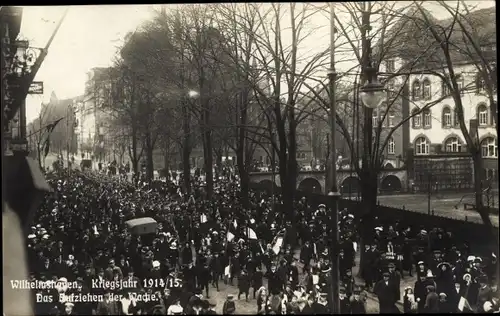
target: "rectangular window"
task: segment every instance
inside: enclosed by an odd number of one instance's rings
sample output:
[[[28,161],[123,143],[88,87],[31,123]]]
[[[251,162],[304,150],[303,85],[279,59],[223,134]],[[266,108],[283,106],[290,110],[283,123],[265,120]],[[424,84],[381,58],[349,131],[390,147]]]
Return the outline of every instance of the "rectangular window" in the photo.
[[[414,124],[413,124],[415,128],[419,128],[421,125],[421,118],[420,114],[416,115],[415,115],[413,119]]]
[[[373,127],[377,127],[378,125],[378,116],[376,115],[375,114],[372,118],[372,123]]]
[[[389,142],[388,147],[388,154],[395,154],[395,145],[394,141],[390,141],[392,142]]]
[[[394,113],[390,112],[388,116],[388,126],[390,127],[394,127],[394,120],[395,118]]]
[[[386,61],[386,72],[394,72],[395,70],[395,60],[391,59]]]
[[[430,127],[431,125],[431,114],[429,113],[424,113],[424,127]]]
[[[487,112],[485,111],[480,111],[479,114],[479,125],[483,125],[483,126],[488,124],[487,119]]]
[[[452,123],[451,113],[446,113],[444,116],[444,125],[447,127],[451,127]]]

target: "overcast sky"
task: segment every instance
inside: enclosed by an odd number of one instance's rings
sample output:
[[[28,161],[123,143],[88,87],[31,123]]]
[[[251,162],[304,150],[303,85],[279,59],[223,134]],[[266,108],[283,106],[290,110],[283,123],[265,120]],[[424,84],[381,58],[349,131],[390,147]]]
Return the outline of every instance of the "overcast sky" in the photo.
[[[44,82],[44,96],[28,96],[27,103],[27,118],[28,122],[32,121],[39,113],[42,101],[47,102],[53,90],[59,99],[76,97],[83,94],[86,74],[92,67],[106,67],[111,65],[118,48],[123,42],[124,36],[129,32],[134,30],[153,15],[153,7],[149,5],[101,5],[97,6],[71,6],[67,16],[55,38],[50,48],[49,52],[38,73],[35,80]],[[39,47],[44,47],[55,27],[57,22],[67,7],[63,6],[30,6],[24,8],[20,36],[30,41],[30,46]],[[328,19],[323,13],[314,18],[314,24],[326,26],[310,37],[310,47],[322,48],[328,44],[329,34]],[[495,1],[467,1],[481,8],[495,6]],[[439,18],[442,14],[430,0],[425,3],[435,16]],[[339,67],[341,71],[349,67],[348,63]]]

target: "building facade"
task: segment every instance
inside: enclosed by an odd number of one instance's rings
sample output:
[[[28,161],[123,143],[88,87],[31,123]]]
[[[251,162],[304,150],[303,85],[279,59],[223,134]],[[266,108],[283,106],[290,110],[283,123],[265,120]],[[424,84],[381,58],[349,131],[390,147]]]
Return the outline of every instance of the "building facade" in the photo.
[[[95,161],[109,161],[112,156],[112,142],[109,136],[110,124],[110,115],[104,108],[110,100],[108,95],[110,90],[111,80],[110,74],[111,68],[94,67],[87,74],[87,79],[85,85],[84,95],[77,101],[78,133],[78,150],[80,157],[85,157],[85,159],[91,159]]]
[[[23,9],[20,7],[0,6],[0,37],[1,42],[0,63],[2,80],[1,94],[0,98],[2,107],[2,118],[5,118],[5,112],[10,106],[14,97],[10,94],[12,91],[8,83],[7,77],[14,71],[13,63],[14,57],[17,52],[16,40],[20,31]],[[4,151],[10,151],[12,149],[12,141],[17,139],[20,140],[21,136],[26,136],[25,103],[23,102],[20,107],[19,111],[16,112],[13,118],[2,123],[3,131],[3,139],[5,147],[3,147]]]
[[[414,157],[414,180],[417,186],[427,188],[430,183],[438,189],[472,188],[473,182],[472,161],[467,151],[466,143],[461,130],[459,118],[452,98],[439,77],[419,74],[411,76],[412,118],[410,136]],[[498,182],[498,144],[497,133],[489,103],[489,99],[484,89],[484,85],[478,76],[476,66],[472,64],[465,64],[454,68],[458,75],[459,87],[463,87],[462,102],[464,109],[464,121],[469,133],[476,133],[481,145],[481,150],[484,160],[484,178]],[[430,102],[443,99],[419,114],[418,110]],[[431,161],[436,161],[433,168]],[[435,176],[428,176],[433,172]]]
[[[436,45],[434,38],[428,34],[428,28],[418,24],[413,16],[423,13],[410,5],[405,14],[411,18],[403,18],[394,27],[397,45],[385,52],[387,56],[380,70],[388,73],[401,71],[406,74],[385,84],[389,88],[404,81],[408,89],[409,111],[408,115],[409,133],[407,147],[407,162],[409,166],[409,175],[415,189],[424,191],[468,189],[472,188],[474,182],[472,160],[467,150],[454,102],[446,85],[441,76],[449,76],[441,48],[437,47],[429,49],[430,45]],[[452,19],[439,20],[424,10],[429,20],[450,32],[450,28],[455,26],[449,40],[457,46],[463,45],[464,50],[453,48],[449,53],[464,108],[464,122],[469,133],[475,133],[479,140],[484,161],[484,178],[498,183],[498,157],[496,128],[484,82],[478,72],[477,63],[478,56],[472,54],[464,41],[463,32]],[[475,36],[483,58],[496,64],[496,22],[495,7],[468,12],[459,18],[467,19],[464,25],[475,29],[471,34]]]

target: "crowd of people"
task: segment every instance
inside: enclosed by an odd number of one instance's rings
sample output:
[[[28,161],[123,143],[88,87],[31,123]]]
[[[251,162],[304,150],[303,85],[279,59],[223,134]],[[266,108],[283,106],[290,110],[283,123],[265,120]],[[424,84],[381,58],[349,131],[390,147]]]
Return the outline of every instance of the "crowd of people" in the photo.
[[[48,177],[55,191],[44,200],[27,237],[31,279],[47,285],[37,287],[33,294],[37,315],[142,315],[216,314],[215,307],[221,303],[223,314],[238,314],[238,300],[255,300],[255,314],[331,314],[329,263],[330,216],[325,205],[314,205],[305,198],[296,201],[293,218],[284,215],[279,198],[263,192],[251,192],[247,208],[242,207],[238,182],[233,178],[218,177],[212,199],[206,199],[201,186],[195,186],[189,194],[182,192],[175,181],[166,180],[147,184],[142,182],[132,183],[86,172],[71,172]],[[403,226],[400,222],[380,222],[376,217],[371,225],[372,236],[361,241],[356,229],[357,221],[353,211],[342,210],[339,215],[340,243],[336,246],[339,253],[340,288],[339,292],[340,312],[347,314],[366,314],[369,296],[378,298],[379,313],[398,313],[398,301],[404,313],[420,313],[491,312],[499,310],[495,270],[495,255],[481,257],[466,245],[456,243],[453,233],[440,228]],[[150,217],[158,224],[152,233],[141,234],[127,226],[127,220]],[[236,288],[239,295],[228,295],[225,302],[210,300],[211,292],[218,291],[221,282]],[[401,289],[401,281],[415,273],[418,279],[412,288]],[[352,268],[357,264],[357,253],[362,257],[360,268],[363,283],[356,280]],[[289,227],[297,227],[292,233]]]

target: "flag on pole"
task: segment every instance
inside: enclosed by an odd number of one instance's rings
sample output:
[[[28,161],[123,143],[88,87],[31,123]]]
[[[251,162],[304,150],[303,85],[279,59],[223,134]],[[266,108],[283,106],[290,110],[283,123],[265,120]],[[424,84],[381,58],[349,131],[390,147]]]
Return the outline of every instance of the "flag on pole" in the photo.
[[[99,235],[96,225],[93,226],[94,233],[95,235]]]
[[[248,227],[247,230],[247,237],[250,239],[257,240],[258,238],[255,232],[252,228]]]
[[[467,299],[462,296],[461,296],[458,304],[458,308],[461,312],[464,311],[464,307],[465,308],[469,310],[473,310],[472,309]]]
[[[265,252],[264,247],[263,249],[262,244],[263,243],[259,242],[259,245],[263,255]]]
[[[236,219],[234,219],[233,223],[233,227],[236,229],[238,226]]]
[[[204,214],[203,213],[200,217],[200,223],[204,223],[207,222],[207,216]]]
[[[277,233],[275,238],[274,239],[272,244],[273,246],[272,248],[276,255],[277,254],[278,254],[283,244],[284,238],[285,232],[286,234],[286,229],[283,229]]]
[[[230,242],[235,238],[235,235],[228,231],[227,234],[227,241]]]
[[[283,237],[277,237],[274,244],[272,248],[275,254],[279,254],[281,247],[283,243]]]

